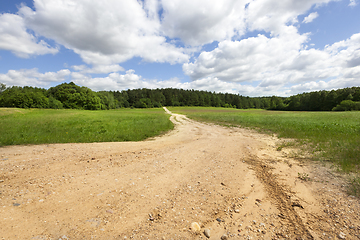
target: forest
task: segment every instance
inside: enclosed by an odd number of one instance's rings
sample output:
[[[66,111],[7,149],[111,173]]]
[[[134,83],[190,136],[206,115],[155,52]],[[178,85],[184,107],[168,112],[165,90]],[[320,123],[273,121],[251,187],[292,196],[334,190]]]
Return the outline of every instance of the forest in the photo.
[[[251,108],[272,110],[295,111],[343,111],[360,110],[360,87],[354,87],[328,91],[319,91],[299,94],[288,97],[280,97],[276,96],[266,97],[250,97],[227,93],[218,93],[205,91],[177,89],[170,88],[162,89],[138,89],[118,91],[103,91],[95,92],[86,87],[81,87],[72,82],[68,83],[64,83],[48,89],[33,87],[22,87],[16,86],[8,87],[4,84],[0,82],[0,107],[67,109],[102,110],[121,108],[158,108],[164,106],[192,106],[219,107],[243,109],[247,109]]]

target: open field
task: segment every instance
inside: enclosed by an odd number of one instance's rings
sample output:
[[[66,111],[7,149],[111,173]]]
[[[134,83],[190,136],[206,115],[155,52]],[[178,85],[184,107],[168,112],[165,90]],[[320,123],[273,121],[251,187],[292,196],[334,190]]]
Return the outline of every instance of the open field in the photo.
[[[36,109],[22,109],[0,108],[0,146],[32,144],[65,143],[107,142],[124,141],[138,141],[155,136],[173,129],[173,124],[169,121],[169,117],[164,113],[163,109],[150,109],[145,110],[135,109],[126,109],[102,111],[66,110]]]
[[[242,110],[221,108],[173,107],[168,110],[186,115],[190,118],[201,121],[205,121],[225,125],[233,125],[255,129],[261,132],[276,134],[279,138],[293,138],[298,140],[297,142],[303,149],[312,153],[314,159],[319,159],[336,163],[345,171],[359,172],[360,166],[360,112],[301,112],[254,110]],[[279,149],[286,146],[279,146]]]
[[[182,115],[172,114],[170,119],[175,125],[175,130],[147,141],[131,142],[80,143],[15,146],[0,147],[0,239],[119,239],[192,239],[196,240],[243,239],[355,239],[360,238],[360,200],[346,193],[347,183],[341,175],[316,162],[291,158],[286,148],[279,150],[277,137],[242,128],[231,128],[194,121]]]

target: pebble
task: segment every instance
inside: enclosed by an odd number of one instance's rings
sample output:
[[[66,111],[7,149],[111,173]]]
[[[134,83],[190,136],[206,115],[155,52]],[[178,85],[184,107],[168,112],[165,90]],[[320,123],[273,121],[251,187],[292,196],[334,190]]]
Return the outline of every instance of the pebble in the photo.
[[[235,209],[235,213],[239,213],[241,211],[239,209]]]
[[[339,238],[342,239],[346,239],[346,234],[342,232],[339,233]]]
[[[194,223],[191,223],[191,229],[195,232],[199,232],[201,229],[200,225],[196,222],[192,222]]]
[[[219,222],[221,222],[223,221],[219,218],[215,219]]]
[[[209,229],[205,229],[204,231],[204,235],[208,238],[210,238],[210,230]]]
[[[228,239],[227,235],[223,235],[222,237],[221,235],[221,240],[227,240]]]

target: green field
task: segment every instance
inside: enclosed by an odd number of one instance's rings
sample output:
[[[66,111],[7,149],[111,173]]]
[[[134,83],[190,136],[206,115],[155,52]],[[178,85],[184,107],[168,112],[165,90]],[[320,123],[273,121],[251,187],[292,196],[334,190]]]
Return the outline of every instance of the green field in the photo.
[[[125,109],[102,111],[68,110],[34,109],[0,108],[0,146],[32,144],[59,143],[77,143],[100,142],[131,141],[138,141],[161,134],[169,130],[173,129],[173,125],[169,120],[169,115],[165,114],[164,109],[148,109],[144,110],[138,109]]]
[[[292,138],[297,140],[297,145],[308,151],[313,152],[313,158],[334,162],[343,170],[347,172],[359,172],[360,166],[360,111],[346,112],[303,112],[252,110],[243,110],[220,108],[184,107],[170,107],[170,111],[187,115],[188,117],[196,120],[216,123],[224,125],[229,125],[245,127],[256,129],[261,132],[275,134],[281,138]]]

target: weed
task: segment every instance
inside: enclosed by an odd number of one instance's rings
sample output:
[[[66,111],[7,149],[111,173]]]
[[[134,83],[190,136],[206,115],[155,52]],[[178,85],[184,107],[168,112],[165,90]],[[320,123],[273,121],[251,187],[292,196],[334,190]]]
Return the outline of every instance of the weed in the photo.
[[[306,173],[298,173],[298,178],[304,181],[310,181],[311,180],[308,174]]]
[[[351,195],[352,195],[356,197],[360,197],[360,177],[352,177],[354,178],[350,179],[350,183],[348,189],[348,194]]]
[[[286,141],[287,140],[283,141],[278,145],[279,146],[275,149],[278,151],[280,151],[284,148],[288,147],[292,147],[296,145],[296,142],[294,141],[288,140]]]

